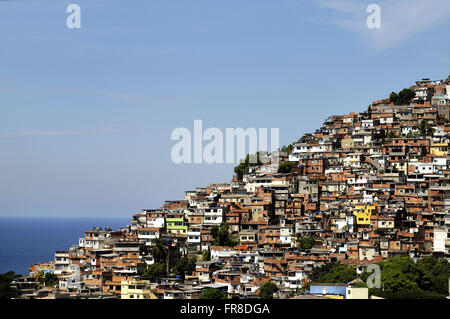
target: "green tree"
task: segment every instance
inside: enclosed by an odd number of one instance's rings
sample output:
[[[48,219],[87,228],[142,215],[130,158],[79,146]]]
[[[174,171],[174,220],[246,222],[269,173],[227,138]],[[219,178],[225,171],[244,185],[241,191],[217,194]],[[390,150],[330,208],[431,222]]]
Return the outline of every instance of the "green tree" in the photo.
[[[155,262],[146,268],[143,274],[143,277],[154,277],[161,278],[166,276],[167,275],[166,270],[166,265],[163,263]]]
[[[12,271],[10,271],[3,274],[0,274],[0,299],[9,299],[17,297],[17,291],[10,286],[11,282],[16,279],[22,276],[18,274],[16,274]]]
[[[305,133],[298,141],[298,142],[302,142],[302,143],[307,141],[313,138],[313,134],[309,133]]]
[[[300,237],[298,240],[298,250],[302,252],[303,252],[310,249],[314,246],[315,242],[315,239],[312,237]]]
[[[424,136],[423,137],[427,136],[431,136],[433,135],[435,130],[426,120],[422,120],[419,125],[418,127],[420,136]]]
[[[293,148],[293,144],[289,144],[288,146],[282,146],[282,148],[280,150],[283,152],[287,152],[287,153],[289,156],[292,152]]]
[[[289,162],[284,162],[280,164],[279,163],[278,169],[278,173],[290,173],[291,171],[291,166]]]
[[[237,175],[238,179],[242,180],[243,176],[244,173],[247,172],[250,167],[259,166],[262,164],[260,160],[260,153],[258,152],[255,154],[251,155],[247,154],[245,160],[243,161],[241,160],[240,164],[234,167],[234,173]]]
[[[413,260],[407,257],[393,257],[378,263],[381,270],[381,288],[370,288],[368,293],[385,298],[402,299],[414,299],[445,298],[448,293],[448,279],[450,276],[450,264],[445,258],[437,259],[430,257],[426,257],[419,259],[416,264]],[[313,269],[309,276],[312,282],[337,283],[348,283],[358,277],[355,269],[350,266],[334,263],[329,263]],[[357,285],[364,287],[370,273],[364,271],[359,277],[363,282]]]
[[[211,229],[211,235],[213,236],[214,240],[214,244],[217,246],[232,246],[236,245],[236,242],[231,239],[229,231],[229,225],[225,222],[221,222],[220,226],[214,225]]]
[[[408,88],[406,88],[399,92],[399,96],[401,104],[404,105],[408,105],[412,102],[411,101],[415,96],[416,95],[414,91]]]
[[[179,259],[176,263],[174,267],[174,270],[175,274],[180,275],[184,278],[186,274],[187,273],[191,273],[195,271],[197,259],[196,257],[192,257],[190,258],[187,256],[183,256],[183,257]]]
[[[239,180],[242,180],[243,176],[243,175],[246,171],[247,167],[248,168],[245,164],[246,163],[240,163],[240,164],[234,167],[234,172],[237,176]]]
[[[381,267],[381,288],[375,288],[369,289],[371,294],[386,298],[401,299],[415,299],[444,298],[448,293],[448,279],[450,276],[450,263],[444,258],[438,260],[431,257],[426,257],[419,259],[416,264],[413,260],[407,257],[393,257],[377,264]],[[365,270],[360,278],[365,281],[369,275]]]
[[[36,278],[42,285],[47,286],[54,286],[58,284],[59,280],[57,276],[55,274],[51,273],[44,273],[44,271],[40,271],[36,277]]]
[[[54,286],[58,284],[59,283],[59,279],[58,278],[55,274],[51,273],[47,273],[45,276],[45,286]]]
[[[211,258],[211,252],[209,248],[208,249],[203,251],[202,254],[202,260],[205,261],[209,261]]]
[[[417,261],[417,265],[421,271],[426,272],[432,272],[433,268],[436,266],[437,261],[435,258],[431,257],[423,257]]]
[[[273,294],[278,291],[278,289],[277,285],[271,282],[267,282],[269,283],[265,283],[260,289],[259,298],[262,299],[273,299]]]
[[[262,163],[260,159],[260,152],[257,152],[256,155],[256,166],[260,166]]]
[[[310,276],[311,282],[322,283],[347,283],[357,278],[358,276],[354,267],[336,263],[328,263],[323,265],[319,267],[314,267],[311,272]]]
[[[450,74],[445,81],[446,83],[450,82]]]
[[[167,255],[167,249],[165,245],[165,241],[159,238],[158,238],[154,240],[154,241],[152,249],[152,255],[156,263],[157,262],[165,261],[165,259]]]
[[[415,132],[416,133],[414,133],[410,131],[410,133],[409,131],[406,137],[409,138],[415,138],[419,136],[419,134]]]
[[[227,299],[227,294],[217,289],[211,288],[206,288],[208,289],[204,289],[199,297],[199,299]]]
[[[40,271],[36,276],[36,278],[35,278],[39,283],[43,284],[45,279],[45,275],[44,271]]]
[[[389,100],[395,104],[396,106],[399,100],[399,95],[397,93],[393,92],[392,91],[389,97]]]
[[[412,102],[410,101],[415,97],[415,93],[412,89],[405,88],[398,93],[392,92],[389,97],[389,100],[395,104],[396,105],[408,105]]]
[[[277,215],[276,215],[274,211],[270,211],[269,214],[269,225],[279,225],[280,223],[280,221],[281,217]]]
[[[417,265],[422,273],[422,280],[419,285],[421,289],[430,292],[439,294],[444,296],[448,294],[448,279],[450,276],[450,264],[445,258],[437,259],[430,257],[425,257],[420,259],[417,263]]]
[[[421,282],[422,274],[419,267],[408,257],[392,257],[378,264],[381,266],[381,284],[384,291],[395,293],[410,290],[415,290],[419,288],[419,282]]]
[[[393,131],[389,131],[388,135],[387,133],[387,138],[396,138],[398,137],[396,133]]]

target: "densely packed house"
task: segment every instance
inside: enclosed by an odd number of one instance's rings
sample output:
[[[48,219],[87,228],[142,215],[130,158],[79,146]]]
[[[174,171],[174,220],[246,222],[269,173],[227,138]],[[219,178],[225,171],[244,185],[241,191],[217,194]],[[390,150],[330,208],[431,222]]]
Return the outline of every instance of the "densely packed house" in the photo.
[[[185,192],[184,199],[167,201],[158,209],[145,209],[132,216],[129,226],[116,230],[98,228],[88,231],[69,251],[56,251],[54,261],[31,266],[29,275],[15,282],[23,298],[55,297],[116,298],[157,298],[172,299],[197,298],[204,288],[216,288],[233,295],[250,298],[257,296],[260,286],[270,280],[280,287],[279,296],[286,295],[304,286],[312,268],[332,261],[348,264],[361,270],[369,264],[394,256],[408,255],[412,258],[433,256],[449,258],[450,194],[450,173],[448,163],[448,151],[450,134],[450,82],[423,79],[409,89],[413,94],[402,100],[395,94],[386,99],[372,102],[365,112],[330,117],[313,134],[306,134],[299,141],[272,154],[261,154],[261,164],[249,165],[241,176],[234,176],[230,183],[213,184]],[[197,256],[196,268],[183,276],[177,276],[171,273],[178,260],[184,256]],[[57,287],[41,287],[33,278],[41,271],[54,273],[59,279]],[[144,276],[145,269],[157,262],[164,264],[167,278]],[[225,246],[216,233],[226,222],[229,236]],[[163,245],[164,259],[155,256],[155,245]],[[305,250],[298,246],[305,237],[314,243]],[[279,173],[279,163],[288,168]]]

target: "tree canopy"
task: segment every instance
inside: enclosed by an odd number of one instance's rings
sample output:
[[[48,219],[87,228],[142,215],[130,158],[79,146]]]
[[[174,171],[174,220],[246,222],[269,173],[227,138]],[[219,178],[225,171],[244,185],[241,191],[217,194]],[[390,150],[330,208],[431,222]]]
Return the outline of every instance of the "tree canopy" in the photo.
[[[309,133],[305,133],[301,138],[296,141],[299,142],[303,143],[307,141],[312,139],[314,136],[313,134]],[[286,153],[291,154],[294,146],[294,143],[292,143],[287,146],[282,146],[281,151],[288,152]]]
[[[10,271],[3,274],[0,274],[0,299],[9,299],[17,297],[17,291],[10,286],[10,283],[14,280],[22,276],[18,274],[16,274],[12,271]]]
[[[203,290],[201,296],[200,294],[199,299],[227,299],[227,294],[217,289],[212,288],[208,288]]]
[[[214,240],[214,244],[217,246],[232,246],[236,245],[236,241],[232,240],[230,236],[229,229],[229,225],[225,222],[221,222],[220,226],[214,225],[211,229],[211,235],[213,236]]]
[[[420,136],[432,136],[435,130],[426,120],[422,120],[419,125],[418,127]]]
[[[400,137],[393,131],[389,131],[389,132],[386,137],[389,138],[395,138]]]
[[[280,164],[279,163],[278,169],[278,173],[290,173],[291,171],[291,166],[289,162],[284,162]]]
[[[166,270],[166,265],[162,263],[156,262],[146,268],[143,274],[143,277],[155,277],[159,278],[164,277],[167,275]]]
[[[202,251],[202,260],[205,261],[209,261],[211,258],[211,252],[209,248],[206,250]]]
[[[47,286],[54,286],[58,284],[59,280],[57,276],[55,274],[51,273],[44,273],[44,271],[40,271],[36,277],[36,278],[42,285]]]
[[[159,238],[158,238],[154,240],[154,241],[152,249],[152,255],[156,263],[157,262],[165,261],[165,259],[167,255],[167,249],[165,246],[165,241]]]
[[[405,257],[392,257],[379,263],[381,274],[381,287],[369,289],[370,294],[379,296],[384,298],[407,299],[446,298],[448,292],[448,279],[450,276],[450,264],[445,258],[437,259],[430,257],[421,258],[416,262],[407,256]],[[332,283],[348,283],[354,279],[359,278],[365,283],[372,273],[364,271],[359,277],[354,267],[336,263],[328,263],[319,267],[315,267],[310,274],[311,282]]]
[[[347,283],[357,278],[358,276],[355,268],[351,266],[346,265],[337,263],[328,263],[318,267],[314,267],[310,275],[311,282],[322,283]]]
[[[314,246],[315,242],[315,239],[311,237],[300,237],[298,240],[298,250],[302,252],[310,249]]]
[[[288,152],[286,153],[291,154],[293,149],[293,144],[289,144],[288,146],[282,146],[280,150],[283,152]]]
[[[180,275],[184,277],[187,273],[191,273],[195,270],[197,259],[196,257],[192,257],[190,258],[187,256],[183,256],[183,257],[179,259],[176,263],[174,267],[174,270],[175,274]]]
[[[259,166],[262,164],[260,160],[260,155],[258,151],[256,154],[256,159],[254,154],[253,156],[252,154],[252,161],[250,161],[250,156],[248,153],[247,155],[244,161],[245,162],[242,162],[238,165],[234,167],[234,171],[238,178],[238,179],[242,179],[243,178],[243,174],[248,171],[249,168],[255,166]]]
[[[423,298],[444,298],[448,293],[448,279],[450,276],[450,264],[445,258],[437,259],[430,257],[424,257],[420,259],[415,263],[410,257],[393,257],[379,263],[381,270],[381,289],[371,289],[371,293],[386,298],[403,298],[407,299],[412,298],[416,299]],[[366,278],[368,274],[365,271],[362,275],[362,279]]]
[[[277,285],[271,282],[267,282],[269,283],[265,283],[260,289],[259,298],[262,299],[273,299],[273,294],[278,291],[278,289]]]
[[[396,105],[408,105],[412,102],[411,101],[415,96],[415,92],[410,89],[406,88],[402,90],[397,94],[396,92],[392,92],[389,97],[389,100],[392,102]]]

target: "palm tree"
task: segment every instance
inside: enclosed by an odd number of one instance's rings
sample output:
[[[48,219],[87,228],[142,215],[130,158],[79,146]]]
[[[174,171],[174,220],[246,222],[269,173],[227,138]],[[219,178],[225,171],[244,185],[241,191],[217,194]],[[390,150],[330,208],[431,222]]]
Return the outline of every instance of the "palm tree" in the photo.
[[[165,240],[158,238],[154,240],[154,244],[152,248],[152,254],[155,261],[165,261],[165,259],[167,255],[167,251],[166,244]]]

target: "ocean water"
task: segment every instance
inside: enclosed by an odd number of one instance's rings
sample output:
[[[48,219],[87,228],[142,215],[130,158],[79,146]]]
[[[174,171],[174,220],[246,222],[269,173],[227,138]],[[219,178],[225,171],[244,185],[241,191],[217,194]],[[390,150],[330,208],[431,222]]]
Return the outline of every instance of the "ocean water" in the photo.
[[[72,245],[77,244],[80,237],[84,237],[84,232],[90,230],[94,227],[110,227],[114,230],[129,224],[130,218],[24,218],[18,218],[0,217],[0,273],[4,273],[10,270],[12,270],[23,275],[28,273],[28,269],[30,265],[40,262],[46,262],[53,259],[55,250],[68,250]]]

